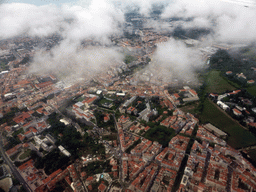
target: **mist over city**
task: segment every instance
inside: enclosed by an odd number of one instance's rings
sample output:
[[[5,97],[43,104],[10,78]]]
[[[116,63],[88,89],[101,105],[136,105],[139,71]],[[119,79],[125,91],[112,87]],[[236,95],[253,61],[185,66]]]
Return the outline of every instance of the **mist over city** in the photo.
[[[0,0],[0,191],[29,192],[71,191],[88,192],[166,192],[196,192],[203,191],[224,192],[256,191],[256,19],[256,0],[250,0],[65,0],[61,1],[55,0]]]
[[[61,74],[74,74],[69,71],[71,64],[73,73],[79,72],[74,76],[80,77],[85,69],[100,69],[102,64],[110,66],[116,62],[105,62],[116,55],[116,60],[120,59],[120,51],[117,51],[116,43],[112,41],[113,37],[119,37],[127,33],[133,35],[137,33],[141,38],[146,35],[138,31],[146,27],[152,28],[157,32],[166,32],[170,37],[178,33],[185,36],[196,31],[195,39],[199,40],[198,45],[205,47],[217,43],[247,44],[255,41],[255,32],[256,23],[255,19],[256,14],[253,3],[252,6],[242,6],[234,2],[218,1],[202,1],[198,0],[190,1],[135,1],[93,0],[91,1],[81,1],[65,3],[58,6],[53,3],[39,6],[31,4],[21,3],[3,3],[0,8],[1,25],[0,38],[3,39],[24,36],[43,38],[53,35],[59,35],[61,39],[52,51],[50,49],[48,54],[43,54],[42,50],[37,51],[33,59],[31,71],[51,70],[56,71],[56,67]],[[194,61],[188,62],[187,59],[190,55],[195,53],[193,48],[189,48],[180,54],[180,61],[176,63],[168,59],[173,57],[173,50],[183,50],[183,45],[177,41],[169,40],[170,49],[167,51],[160,46],[156,45],[156,57],[168,54],[167,61],[155,61],[164,71],[166,67],[176,68],[175,65],[180,66],[180,69],[192,70]],[[81,44],[84,40],[92,40],[98,42],[99,45],[90,50],[93,47],[84,47],[82,52],[100,54],[101,59],[97,60],[93,60],[94,56],[84,61],[80,48]],[[66,56],[72,55],[73,61],[63,62],[62,53]],[[196,57],[198,66],[202,63],[199,51]],[[141,21],[131,22],[133,17],[140,17]],[[108,50],[104,55],[102,46],[108,46]],[[180,78],[185,77],[188,73],[180,72]],[[111,48],[111,55],[108,54]],[[249,3],[245,1],[245,5]]]

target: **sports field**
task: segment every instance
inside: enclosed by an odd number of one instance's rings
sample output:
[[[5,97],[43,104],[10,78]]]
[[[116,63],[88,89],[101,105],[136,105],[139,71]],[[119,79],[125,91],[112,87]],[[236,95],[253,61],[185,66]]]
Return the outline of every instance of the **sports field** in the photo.
[[[218,128],[229,134],[228,140],[227,143],[234,148],[240,148],[256,144],[256,138],[252,133],[247,130],[244,129],[241,125],[226,114],[225,112],[218,108],[218,106],[208,99],[206,99],[204,103],[204,106],[203,111],[200,116],[201,123],[203,124],[209,122],[214,125]]]

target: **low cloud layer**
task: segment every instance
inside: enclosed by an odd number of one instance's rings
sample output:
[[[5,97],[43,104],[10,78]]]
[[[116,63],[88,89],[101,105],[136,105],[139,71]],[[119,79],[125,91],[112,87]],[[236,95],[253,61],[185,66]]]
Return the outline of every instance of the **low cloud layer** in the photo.
[[[25,33],[32,36],[46,36],[50,34],[54,33],[60,30],[60,24],[63,20],[63,19],[57,7],[52,5],[50,6],[44,6],[38,7],[34,5],[26,4],[14,3],[12,4],[6,4],[0,5],[0,28],[1,26],[0,34],[0,38],[7,38],[17,36]]]
[[[53,73],[57,75],[59,79],[69,80],[73,82],[80,78],[89,79],[96,75],[100,72],[106,72],[109,66],[119,64],[123,59],[123,55],[117,50],[113,48],[92,47],[85,49],[78,49],[79,46],[75,44],[71,44],[65,41],[58,46],[53,48],[50,52],[41,51],[37,52],[34,58],[30,68],[30,73]]]
[[[148,68],[158,76],[168,81],[174,78],[187,81],[195,80],[194,71],[199,68],[203,67],[203,63],[200,51],[199,51],[194,48],[188,48],[184,42],[172,38],[167,42],[159,44],[157,49],[152,58],[152,61]]]
[[[176,17],[177,18],[183,18],[181,24],[183,29],[208,29],[212,32],[208,37],[211,41],[244,43],[248,43],[256,40],[256,5],[254,0],[183,0],[122,0],[81,0],[70,4],[65,4],[58,6],[52,4],[41,6],[19,3],[4,3],[0,4],[0,40],[13,37],[24,34],[32,36],[45,37],[57,33],[62,36],[63,41],[49,53],[42,51],[38,52],[35,56],[33,66],[31,71],[35,71],[36,67],[44,68],[49,71],[60,70],[65,77],[65,71],[71,71],[77,73],[79,77],[86,73],[90,74],[98,68],[111,65],[111,59],[116,58],[116,62],[120,60],[120,55],[115,48],[92,48],[80,50],[79,46],[84,39],[90,39],[95,40],[103,44],[111,45],[110,37],[114,35],[118,35],[122,34],[125,21],[125,13],[129,10],[139,10],[139,13],[148,17],[156,5],[162,6],[160,18],[165,19]],[[171,39],[168,43],[159,45],[154,56],[155,60],[160,61],[156,65],[161,64],[162,69],[168,68],[172,71],[178,71],[185,77],[192,68],[192,64],[197,65],[199,60],[200,54],[194,50],[186,47],[183,43]],[[172,31],[171,25],[176,26],[174,22],[150,20],[145,26],[152,27],[159,31]]]
[[[63,39],[58,46],[55,47],[50,51],[41,50],[36,53],[31,64],[30,72],[34,73],[51,72],[57,74],[60,79],[69,79],[73,81],[80,78],[92,76],[95,73],[106,70],[107,67],[122,61],[122,55],[114,48],[104,48],[96,46],[92,47],[87,47],[81,50],[81,42],[86,39],[94,40],[103,44],[111,45],[110,36],[122,33],[121,27],[124,22],[124,15],[122,11],[116,7],[109,0],[93,0],[89,1],[80,1],[75,4],[65,4],[60,7],[53,5],[35,6],[35,5],[16,3],[6,4],[0,5],[0,39],[9,38],[24,34],[35,37],[45,37],[56,33],[62,36]]]
[[[190,21],[184,23],[184,28],[211,28],[214,32],[214,38],[219,41],[241,43],[247,43],[251,41],[255,41],[256,39],[255,31],[256,27],[256,20],[254,19],[256,16],[256,1],[235,1],[205,0],[192,0],[177,1],[177,0],[167,6],[162,14],[162,18],[177,17],[188,19]]]
[[[122,12],[106,0],[94,0],[87,4],[79,3],[75,5],[64,4],[62,7],[58,7],[52,4],[41,6],[34,6],[36,5],[18,3],[4,4],[0,5],[0,25],[1,29],[0,34],[0,38],[8,38],[23,34],[27,34],[31,36],[37,36],[41,37],[50,35],[54,33],[60,33],[65,38],[80,40],[90,37],[98,38],[102,40],[108,36],[120,32],[120,26],[124,21],[124,16]]]
[[[256,39],[255,31],[256,27],[256,2],[253,0],[200,0],[185,0],[181,1],[177,0],[129,0],[91,0],[89,1],[81,0],[72,4],[64,4],[61,6],[56,6],[52,4],[42,6],[38,6],[27,4],[18,3],[0,4],[0,39],[11,37],[25,33],[34,36],[46,36],[55,33],[60,33],[66,38],[70,38],[79,40],[90,37],[98,38],[103,41],[106,41],[110,35],[122,33],[122,24],[125,22],[124,17],[126,11],[137,7],[139,11],[143,16],[149,16],[154,6],[159,5],[163,6],[161,18],[168,18],[177,17],[189,20],[183,23],[183,28],[210,28],[214,31],[215,39],[223,41],[233,41],[248,42]],[[161,29],[165,23],[148,23]]]

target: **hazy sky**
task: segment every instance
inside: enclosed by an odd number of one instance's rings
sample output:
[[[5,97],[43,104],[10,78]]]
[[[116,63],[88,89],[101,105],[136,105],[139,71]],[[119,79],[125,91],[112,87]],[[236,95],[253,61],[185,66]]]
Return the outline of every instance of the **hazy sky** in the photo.
[[[53,4],[60,5],[64,3],[73,3],[77,1],[75,0],[3,0],[3,2],[8,3],[14,3],[12,2],[21,3],[27,3],[37,5],[37,6],[51,4],[51,3]],[[220,0],[218,1],[223,1],[235,3],[240,4],[252,5],[254,4],[255,6],[256,0]],[[1,0],[0,1],[1,3]]]
[[[36,6],[51,4],[55,4],[59,6],[60,5],[64,3],[76,2],[73,0],[4,0],[5,3],[24,3],[38,5]]]

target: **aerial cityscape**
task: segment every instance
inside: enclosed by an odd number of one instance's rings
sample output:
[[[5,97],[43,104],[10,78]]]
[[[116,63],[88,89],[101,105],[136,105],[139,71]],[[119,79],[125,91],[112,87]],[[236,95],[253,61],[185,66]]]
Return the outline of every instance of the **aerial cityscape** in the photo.
[[[0,182],[0,191],[9,192],[132,192],[256,192],[256,6],[256,2],[252,0],[150,0],[146,1],[132,0],[84,0],[64,2],[52,1],[36,1],[26,2],[12,0],[0,2]]]

